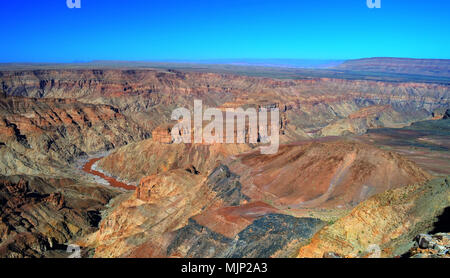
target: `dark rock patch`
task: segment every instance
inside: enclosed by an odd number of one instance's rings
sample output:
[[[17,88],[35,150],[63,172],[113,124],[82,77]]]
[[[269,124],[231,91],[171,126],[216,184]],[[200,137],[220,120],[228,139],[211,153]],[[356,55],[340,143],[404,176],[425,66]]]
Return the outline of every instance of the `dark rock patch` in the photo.
[[[214,169],[208,177],[208,185],[213,191],[217,192],[218,197],[222,198],[227,204],[231,206],[235,206],[239,205],[243,200],[248,201],[251,199],[249,197],[242,193],[242,186],[239,180],[239,176],[231,172],[228,167],[224,165],[220,165],[220,166]]]

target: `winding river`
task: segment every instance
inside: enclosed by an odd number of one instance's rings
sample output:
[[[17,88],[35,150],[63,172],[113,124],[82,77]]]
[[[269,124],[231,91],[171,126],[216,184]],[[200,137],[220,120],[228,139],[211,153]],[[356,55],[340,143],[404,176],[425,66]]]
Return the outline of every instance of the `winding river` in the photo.
[[[83,171],[89,174],[91,174],[99,177],[107,181],[113,187],[121,188],[127,190],[135,190],[136,186],[127,184],[119,181],[111,177],[107,176],[103,173],[92,169],[92,166],[98,161],[104,157],[99,157],[97,158],[93,158],[89,160],[88,161],[82,168]]]

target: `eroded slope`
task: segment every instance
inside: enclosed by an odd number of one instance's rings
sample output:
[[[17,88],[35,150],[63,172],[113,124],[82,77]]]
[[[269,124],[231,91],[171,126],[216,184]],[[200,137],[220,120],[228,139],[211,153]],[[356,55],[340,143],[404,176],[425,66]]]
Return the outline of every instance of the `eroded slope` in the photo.
[[[375,196],[360,204],[349,214],[330,226],[324,228],[313,237],[310,244],[301,248],[298,257],[322,257],[325,252],[334,252],[346,257],[355,257],[367,255],[370,245],[375,244],[381,248],[381,257],[389,257],[402,255],[412,247],[415,236],[432,230],[437,217],[450,205],[450,184],[447,178],[442,178],[425,183],[412,185],[388,191]]]

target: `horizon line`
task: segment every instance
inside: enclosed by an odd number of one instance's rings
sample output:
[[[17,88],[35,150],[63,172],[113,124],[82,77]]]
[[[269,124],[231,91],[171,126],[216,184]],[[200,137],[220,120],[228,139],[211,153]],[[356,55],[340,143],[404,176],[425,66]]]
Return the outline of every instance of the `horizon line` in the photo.
[[[407,57],[385,56],[374,56],[370,57],[350,58],[216,58],[194,59],[175,58],[159,59],[141,59],[137,60],[131,59],[99,59],[85,60],[63,61],[0,61],[0,64],[83,64],[105,62],[117,62],[140,63],[191,63],[202,62],[225,61],[229,62],[250,61],[317,61],[317,62],[321,61],[325,62],[330,61],[349,61],[354,60],[377,59],[393,59],[416,60],[450,60],[450,58],[415,58]]]

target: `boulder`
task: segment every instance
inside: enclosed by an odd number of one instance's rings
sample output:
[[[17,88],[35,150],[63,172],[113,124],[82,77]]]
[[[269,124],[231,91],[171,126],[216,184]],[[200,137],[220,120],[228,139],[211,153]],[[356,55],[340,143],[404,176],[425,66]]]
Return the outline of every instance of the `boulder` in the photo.
[[[323,258],[342,258],[342,256],[334,252],[326,252],[323,254]]]
[[[433,248],[435,244],[434,240],[433,239],[430,235],[424,234],[419,234],[416,238],[416,242],[417,242],[420,248],[424,249]]]

